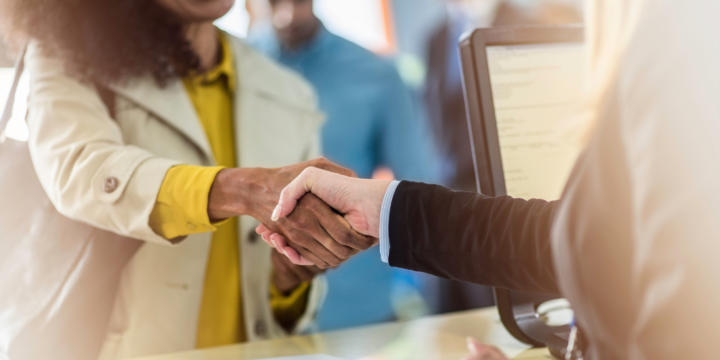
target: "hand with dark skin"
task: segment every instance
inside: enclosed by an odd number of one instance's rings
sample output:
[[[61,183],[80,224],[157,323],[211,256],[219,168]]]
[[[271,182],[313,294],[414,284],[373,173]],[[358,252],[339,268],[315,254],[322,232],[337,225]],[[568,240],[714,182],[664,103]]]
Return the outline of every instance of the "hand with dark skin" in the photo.
[[[299,258],[307,259],[306,265],[314,264],[322,269],[338,266],[353,255],[372,246],[376,240],[360,234],[353,230],[345,219],[314,195],[309,194],[298,201],[298,206],[292,215],[275,222],[271,222],[271,214],[279,199],[281,191],[306,168],[311,166],[347,176],[355,177],[355,173],[322,158],[277,169],[251,168],[235,168],[225,169],[219,172],[211,188],[208,205],[208,213],[211,219],[218,220],[241,215],[249,215],[265,224],[270,224],[270,230],[283,236],[287,240],[292,252]]]
[[[356,231],[367,236],[373,240],[371,245],[377,245],[379,236],[381,205],[390,181],[360,179],[326,171],[312,167],[308,167],[282,191],[279,202],[273,213],[271,220],[281,222],[294,216],[294,209],[309,195],[317,196],[324,202],[342,214],[345,221]],[[287,255],[294,264],[304,265],[315,262],[302,254],[298,255],[282,235],[272,230],[273,223],[264,222],[256,230],[270,246]]]
[[[294,264],[285,256],[276,251],[272,251],[271,260],[274,270],[272,276],[272,281],[275,288],[285,295],[289,294],[301,284],[310,282],[318,275],[326,271],[314,266],[300,266]]]

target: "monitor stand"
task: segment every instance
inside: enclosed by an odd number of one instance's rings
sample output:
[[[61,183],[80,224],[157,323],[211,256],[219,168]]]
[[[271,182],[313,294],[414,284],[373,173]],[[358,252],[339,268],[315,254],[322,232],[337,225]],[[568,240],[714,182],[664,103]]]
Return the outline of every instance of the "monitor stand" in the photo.
[[[544,347],[550,335],[570,331],[569,326],[549,326],[541,319],[537,312],[538,306],[546,301],[552,300],[559,297],[555,295],[514,291],[500,288],[494,288],[495,299],[502,323],[511,335],[521,342],[537,347]]]

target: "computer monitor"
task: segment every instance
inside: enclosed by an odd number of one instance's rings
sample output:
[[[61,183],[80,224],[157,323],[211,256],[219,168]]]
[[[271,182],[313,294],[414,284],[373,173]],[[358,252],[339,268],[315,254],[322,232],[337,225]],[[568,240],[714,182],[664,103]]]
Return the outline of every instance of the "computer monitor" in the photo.
[[[561,131],[581,105],[584,83],[584,32],[582,26],[536,26],[478,29],[464,35],[460,42],[460,49],[468,120],[478,191],[489,196],[509,195],[520,198],[558,199],[581,149]],[[559,297],[555,294],[524,293],[495,288],[495,295],[502,321],[511,333],[521,341],[538,346],[543,345],[550,334],[568,330],[565,326],[548,326],[537,315],[538,304]]]

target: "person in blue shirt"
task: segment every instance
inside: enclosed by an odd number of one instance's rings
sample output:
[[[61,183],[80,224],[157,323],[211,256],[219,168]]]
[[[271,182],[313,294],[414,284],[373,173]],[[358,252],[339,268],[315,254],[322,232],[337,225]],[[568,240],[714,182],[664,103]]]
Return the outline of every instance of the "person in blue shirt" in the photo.
[[[432,141],[422,121],[412,94],[402,81],[392,63],[353,43],[329,32],[314,14],[312,0],[269,0],[272,13],[272,28],[256,29],[249,38],[250,44],[271,58],[303,75],[315,88],[318,94],[320,107],[327,117],[321,136],[324,157],[355,171],[360,178],[369,178],[377,168],[389,168],[397,179],[433,182]],[[327,274],[330,289],[324,306],[318,315],[319,328],[323,330],[362,325],[396,318],[390,301],[394,278],[413,278],[406,273],[394,272],[380,262],[376,250],[359,255]]]

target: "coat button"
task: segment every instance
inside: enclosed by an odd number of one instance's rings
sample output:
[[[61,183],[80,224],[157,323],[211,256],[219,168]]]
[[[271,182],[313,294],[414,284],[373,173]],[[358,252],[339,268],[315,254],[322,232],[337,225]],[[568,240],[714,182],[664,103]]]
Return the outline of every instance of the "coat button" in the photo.
[[[251,244],[253,244],[257,242],[259,240],[260,236],[258,233],[253,230],[251,230],[248,235],[248,239]]]
[[[196,225],[191,223],[187,223],[187,229],[191,231],[192,231],[196,230],[197,226]]]
[[[119,180],[114,177],[110,177],[105,180],[105,181],[103,185],[103,189],[105,193],[110,193],[114,192],[117,188],[119,184]]]
[[[255,323],[255,334],[259,337],[265,337],[267,334],[267,328],[265,322],[262,320],[257,320]]]

